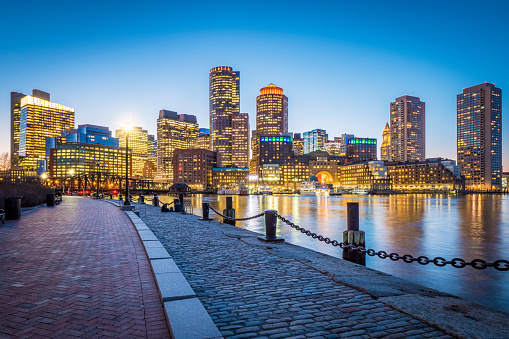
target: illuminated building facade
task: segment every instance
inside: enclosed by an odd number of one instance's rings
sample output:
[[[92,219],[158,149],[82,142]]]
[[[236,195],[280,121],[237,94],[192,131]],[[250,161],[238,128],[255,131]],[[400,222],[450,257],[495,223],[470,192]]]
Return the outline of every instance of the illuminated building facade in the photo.
[[[341,142],[341,138],[335,137],[334,136],[334,140],[329,140],[324,143],[324,151],[328,152],[331,155],[335,156],[339,156],[341,153],[341,147],[342,143]]]
[[[31,169],[27,170],[18,168],[16,169],[4,170],[0,171],[0,182],[19,183],[41,183],[41,179],[37,172]]]
[[[225,166],[233,166],[233,142],[232,120],[234,113],[240,113],[240,72],[233,71],[232,67],[224,66],[219,66],[211,69],[209,73],[209,112],[210,126],[211,150],[216,151],[221,154],[221,158]]]
[[[156,158],[154,152],[154,136],[148,134],[148,131],[141,128],[133,126],[128,134],[128,143],[132,158],[132,177],[139,179],[153,179],[153,177],[147,177],[146,174],[155,174],[150,169],[154,169],[156,162]],[[124,128],[116,129],[115,135],[121,148],[125,149],[126,143],[126,136]]]
[[[385,166],[383,161],[366,161],[361,163],[349,164],[340,167],[340,186],[344,189],[354,189],[358,188],[363,189],[367,189],[373,191],[386,191],[391,189],[391,183],[387,171],[387,167]]]
[[[11,153],[10,151],[11,159],[11,167],[16,169],[19,165],[19,145],[20,123],[20,113],[21,99],[26,95],[22,93],[15,92],[11,92],[11,105],[10,109],[11,119]]]
[[[353,135],[347,134],[343,134],[341,138],[340,147],[340,156],[344,157],[350,162],[361,162],[366,161],[377,160],[377,139],[363,138],[358,138]]]
[[[200,190],[204,190],[211,189],[213,185],[212,178],[212,170],[218,167],[217,151],[215,152],[203,149],[176,149],[174,152],[174,158],[173,162],[174,170],[174,183],[185,183],[193,189]]]
[[[381,151],[381,157],[380,157],[382,161],[391,161],[390,150],[390,127],[388,122],[387,122],[383,132],[383,139],[382,144],[380,149]]]
[[[244,168],[249,166],[249,134],[250,130],[249,125],[249,118],[247,113],[233,113],[232,118],[232,163],[233,167],[240,167]]]
[[[12,152],[18,149],[18,157],[14,157],[14,166],[20,166],[26,169],[37,169],[38,162],[45,162],[45,138],[59,136],[63,130],[74,128],[74,109],[49,101],[51,95],[42,91],[34,90],[32,96],[28,95],[21,98],[15,94],[15,100],[19,100],[19,106],[15,101],[12,113],[12,124],[14,128]],[[19,113],[19,135],[17,118]]]
[[[283,89],[272,84],[270,84],[266,87],[260,89],[260,94],[256,100],[257,105],[256,128],[257,132],[261,135],[277,135],[288,132],[288,98],[283,93]]]
[[[297,156],[303,155],[304,153],[304,142],[302,138],[301,133],[294,133],[293,138],[293,142],[294,154]]]
[[[71,169],[74,177],[81,176],[91,176],[95,175],[99,172],[103,178],[106,176],[125,177],[126,162],[125,155],[126,157],[125,149],[117,147],[98,144],[73,142],[71,143],[57,143],[56,147],[51,149],[50,155],[49,174],[52,179],[66,179],[71,177]],[[132,165],[129,168],[129,176],[132,176]],[[130,166],[133,161],[129,161]]]
[[[248,184],[249,168],[213,168],[212,173],[212,180],[213,188],[216,189],[227,186],[233,186],[237,185],[242,182]]]
[[[425,161],[408,163],[385,163],[392,185],[392,189],[400,191],[448,191],[461,189],[462,185],[462,180],[459,176],[459,169],[454,160],[437,158],[435,159],[426,159]]]
[[[199,128],[199,134],[197,138],[196,137],[193,149],[194,148],[209,150],[211,150],[210,139],[210,130],[208,129],[203,128]]]
[[[325,130],[321,129],[315,129],[315,130],[304,132],[303,136],[304,146],[304,151],[303,149],[304,155],[314,151],[324,151],[324,143],[328,141],[328,136]]]
[[[462,94],[457,95],[457,154],[458,164],[467,189],[488,190],[501,190],[502,180],[502,128],[501,124],[502,108],[501,89],[490,83],[486,83],[464,89]]]
[[[184,149],[193,148],[195,140],[198,135],[198,124],[195,116],[183,114],[177,114],[177,112],[165,110],[161,110],[157,122],[157,169],[158,173],[155,180],[164,183],[173,183],[173,153],[175,149]]]
[[[417,161],[423,161],[425,158],[425,103],[421,101],[419,97],[408,96],[406,95],[395,99],[390,105],[390,157],[391,161],[408,161],[412,162]]]

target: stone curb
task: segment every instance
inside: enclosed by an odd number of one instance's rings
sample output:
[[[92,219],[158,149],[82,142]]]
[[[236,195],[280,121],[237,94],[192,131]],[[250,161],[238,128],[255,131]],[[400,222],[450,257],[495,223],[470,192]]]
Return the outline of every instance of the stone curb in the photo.
[[[165,312],[168,324],[172,337],[178,339],[182,338],[205,339],[223,338],[221,334],[184,276],[164,247],[141,219],[132,211],[125,212],[132,222],[137,231],[142,242],[151,266],[152,271],[156,281],[161,299],[164,304]],[[104,200],[114,205],[118,206],[114,201]]]

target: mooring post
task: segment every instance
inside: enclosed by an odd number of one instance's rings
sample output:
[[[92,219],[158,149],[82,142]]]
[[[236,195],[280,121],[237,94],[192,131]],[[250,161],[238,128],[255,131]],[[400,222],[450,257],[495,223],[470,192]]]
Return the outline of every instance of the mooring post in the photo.
[[[347,230],[343,232],[343,242],[347,244],[356,246],[357,247],[365,247],[365,235],[364,231],[359,230],[359,206],[358,202],[347,202]],[[357,264],[365,265],[365,253],[361,253],[356,250],[345,248],[342,255],[343,259],[350,261]]]
[[[159,206],[159,199],[157,194],[154,194],[154,196],[152,202],[152,206]]]
[[[202,218],[199,218],[199,220],[204,221],[209,221],[213,220],[213,219],[209,217],[209,204],[205,202],[203,202],[202,205]]]
[[[277,211],[275,210],[266,210],[265,213],[265,219],[266,235],[264,236],[259,236],[258,239],[264,242],[284,242],[284,238],[279,238],[276,236],[277,226]]]
[[[185,205],[184,204],[184,195],[182,193],[178,193],[180,194],[178,195],[181,206]]]
[[[174,204],[174,211],[177,212],[181,212],[181,208],[182,206],[180,204],[180,200],[177,198],[175,198],[174,201],[173,206]]]
[[[235,209],[233,209],[233,197],[226,197],[226,209],[223,210],[223,215],[234,219],[235,217]],[[227,218],[223,218],[223,223],[224,223],[236,226],[235,225],[235,220],[234,220]]]

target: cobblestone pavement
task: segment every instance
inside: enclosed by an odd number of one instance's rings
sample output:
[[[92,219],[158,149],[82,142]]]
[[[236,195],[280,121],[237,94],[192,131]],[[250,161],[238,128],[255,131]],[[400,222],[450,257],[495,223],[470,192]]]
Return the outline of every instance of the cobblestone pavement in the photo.
[[[298,261],[273,255],[269,249],[247,243],[235,237],[226,236],[222,230],[232,226],[197,221],[197,216],[185,216],[175,213],[161,213],[159,208],[150,207],[140,216],[161,241],[175,261],[225,338],[331,338],[351,337],[368,338],[376,337],[395,338],[411,338],[450,337],[442,332],[378,301],[367,294],[343,285],[314,269]]]
[[[72,338],[77,337],[170,338],[162,306],[148,260],[135,230],[126,215],[111,204],[78,197],[64,197],[63,203],[55,207],[44,207],[24,215],[19,221],[9,221],[4,225],[0,225],[0,338],[14,337],[19,338]]]

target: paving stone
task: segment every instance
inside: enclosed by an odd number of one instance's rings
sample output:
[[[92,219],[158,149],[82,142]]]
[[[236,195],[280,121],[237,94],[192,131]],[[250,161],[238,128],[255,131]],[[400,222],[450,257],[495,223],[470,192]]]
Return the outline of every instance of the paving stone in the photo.
[[[189,284],[183,275],[179,272],[180,273],[156,273],[155,275],[156,281],[162,297],[165,302],[171,299],[180,299],[188,297],[192,297],[196,296],[194,291]]]
[[[368,338],[374,334],[381,334],[388,324],[393,324],[393,330],[402,329],[404,333],[422,327],[434,331],[431,327],[391,308],[367,294],[343,285],[314,269],[296,260],[274,255],[268,247],[251,245],[246,238],[241,241],[236,237],[226,235],[244,231],[229,225],[221,225],[217,222],[205,223],[198,221],[196,217],[170,213],[161,213],[160,209],[147,206],[147,212],[141,215],[142,219],[158,238],[193,289],[212,319],[220,328],[225,339],[239,336],[266,337],[280,336],[301,337],[335,337],[349,335]],[[253,332],[237,333],[244,327],[262,328]],[[385,331],[385,335],[397,334]]]
[[[165,308],[170,323],[170,327],[173,337],[178,338],[191,338],[195,339],[216,338],[220,338],[221,334],[200,302],[196,297],[189,299],[165,302]]]
[[[181,273],[180,269],[178,267],[172,259],[157,259],[155,260],[151,260],[151,262],[152,268],[154,273]]]
[[[24,215],[21,220],[11,221],[0,229],[0,306],[0,337],[27,338],[97,338],[103,336],[126,338],[170,338],[169,331],[155,281],[141,241],[128,216],[112,204],[81,197],[64,197],[64,202],[54,208],[41,208]]]

